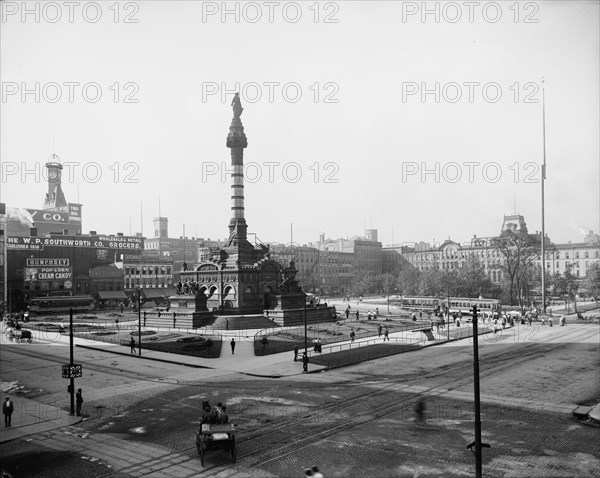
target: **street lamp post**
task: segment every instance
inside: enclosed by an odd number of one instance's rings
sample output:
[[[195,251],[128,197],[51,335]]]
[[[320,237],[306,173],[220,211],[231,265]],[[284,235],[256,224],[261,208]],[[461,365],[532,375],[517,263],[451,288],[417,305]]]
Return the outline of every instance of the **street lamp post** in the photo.
[[[138,304],[138,336],[138,353],[141,358],[141,345],[142,341],[141,330],[141,290],[138,286],[138,294],[137,298]]]
[[[450,340],[450,292],[448,287],[448,290],[447,295],[448,293],[447,302],[447,339]]]
[[[306,298],[304,301],[304,320],[305,344],[305,351],[304,353],[307,360],[308,357],[308,353],[307,348],[308,350],[307,343],[307,317]]]

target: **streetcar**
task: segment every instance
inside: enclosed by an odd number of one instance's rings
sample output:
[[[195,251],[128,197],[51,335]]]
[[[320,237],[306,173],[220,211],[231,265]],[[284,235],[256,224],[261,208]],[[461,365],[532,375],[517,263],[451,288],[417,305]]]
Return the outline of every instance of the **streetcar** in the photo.
[[[491,314],[499,311],[500,307],[500,301],[496,299],[472,298],[462,298],[458,297],[442,298],[423,296],[418,296],[404,297],[404,296],[399,299],[392,302],[404,309],[431,312],[439,308],[444,309],[448,306],[450,313],[456,313],[461,312],[464,314],[471,314],[473,306],[477,306],[478,310]]]
[[[416,296],[404,297],[394,300],[390,300],[390,304],[397,305],[405,309],[428,311],[432,311],[442,304],[444,301],[441,299],[434,297],[420,296]]]
[[[445,302],[448,304],[450,313],[457,312],[455,313],[462,312],[462,314],[471,315],[473,306],[476,306],[480,312],[484,312],[490,315],[496,313],[500,313],[500,302],[498,299],[468,298],[451,298]]]
[[[87,312],[91,310],[93,300],[94,300],[92,296],[84,295],[78,296],[54,296],[36,297],[28,302],[29,308],[29,312],[35,314],[43,314],[62,313],[69,312],[70,308],[75,312]]]

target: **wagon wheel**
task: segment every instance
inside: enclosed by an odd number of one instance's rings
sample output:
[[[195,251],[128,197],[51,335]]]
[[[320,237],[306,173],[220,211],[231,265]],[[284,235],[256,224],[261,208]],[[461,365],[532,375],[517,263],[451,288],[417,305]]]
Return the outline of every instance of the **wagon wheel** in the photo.
[[[231,440],[232,440],[231,446],[231,450],[232,460],[234,464],[236,461],[236,454],[237,456],[236,450],[235,437],[233,436]]]

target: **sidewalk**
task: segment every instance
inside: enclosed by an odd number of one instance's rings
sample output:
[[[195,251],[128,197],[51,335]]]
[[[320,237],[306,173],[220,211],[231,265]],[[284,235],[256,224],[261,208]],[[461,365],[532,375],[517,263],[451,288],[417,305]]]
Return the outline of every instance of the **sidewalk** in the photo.
[[[0,432],[0,443],[9,441],[31,435],[41,433],[58,428],[75,424],[80,422],[82,418],[75,415],[71,415],[67,412],[59,408],[21,397],[15,397],[9,394],[3,393],[3,396],[10,396],[14,404],[14,411],[11,422],[11,427],[4,427],[4,421]]]

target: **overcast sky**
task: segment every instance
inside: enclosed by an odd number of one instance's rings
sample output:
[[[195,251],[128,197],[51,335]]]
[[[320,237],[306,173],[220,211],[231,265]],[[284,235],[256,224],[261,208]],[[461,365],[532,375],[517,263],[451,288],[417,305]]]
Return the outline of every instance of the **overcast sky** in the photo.
[[[365,227],[378,229],[383,244],[451,239],[467,243],[473,234],[488,236],[499,233],[504,214],[521,213],[531,232],[541,229],[542,85],[546,100],[546,232],[554,242],[581,241],[588,231],[600,229],[599,166],[599,3],[570,1],[512,2],[229,2],[225,13],[222,2],[111,2],[3,2],[1,30],[1,200],[13,207],[42,208],[46,186],[41,172],[49,154],[56,153],[64,164],[63,187],[67,201],[83,203],[83,231],[138,233],[143,202],[143,235],[153,236],[152,218],[160,214],[169,218],[169,236],[188,235],[214,239],[227,237],[230,212],[229,150],[224,145],[232,117],[231,100],[236,89],[241,92],[245,132],[247,136],[245,204],[249,230],[265,242],[289,242],[292,222],[294,243],[316,241],[321,232],[332,238],[364,234]]]

